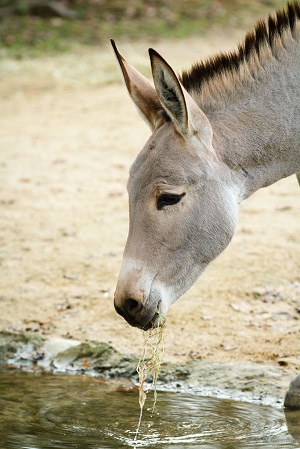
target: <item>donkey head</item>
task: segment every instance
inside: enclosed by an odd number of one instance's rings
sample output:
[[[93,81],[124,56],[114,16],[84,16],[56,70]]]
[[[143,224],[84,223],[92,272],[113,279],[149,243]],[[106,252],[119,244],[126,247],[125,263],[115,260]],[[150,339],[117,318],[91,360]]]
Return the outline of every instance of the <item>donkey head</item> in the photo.
[[[213,147],[213,132],[208,119],[179,81],[172,69],[156,51],[149,49],[155,88],[136,70],[123,59],[112,42],[117,57],[130,95],[141,113],[152,129],[152,135],[131,167],[128,184],[129,204],[129,233],[115,295],[115,308],[131,325],[146,329],[160,324],[170,305],[190,287],[213,259],[220,254],[230,241],[233,235],[237,219],[237,202],[228,167],[219,159]]]

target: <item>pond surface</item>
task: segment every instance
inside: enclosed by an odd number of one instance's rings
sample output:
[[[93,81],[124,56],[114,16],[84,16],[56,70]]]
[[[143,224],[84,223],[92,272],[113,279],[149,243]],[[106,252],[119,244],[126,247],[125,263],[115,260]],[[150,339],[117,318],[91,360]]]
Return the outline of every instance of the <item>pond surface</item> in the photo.
[[[300,412],[291,412],[284,414],[283,410],[241,402],[202,397],[196,395],[168,392],[159,392],[156,408],[153,414],[146,408],[152,405],[151,399],[147,398],[140,432],[136,441],[134,440],[139,414],[138,395],[137,391],[127,391],[122,386],[122,380],[103,382],[96,378],[6,371],[0,373],[0,449],[16,448],[37,449],[89,449],[158,447],[164,449],[187,449],[191,448],[212,449],[248,449],[252,448],[275,449],[294,449],[300,447],[291,434],[300,439]]]

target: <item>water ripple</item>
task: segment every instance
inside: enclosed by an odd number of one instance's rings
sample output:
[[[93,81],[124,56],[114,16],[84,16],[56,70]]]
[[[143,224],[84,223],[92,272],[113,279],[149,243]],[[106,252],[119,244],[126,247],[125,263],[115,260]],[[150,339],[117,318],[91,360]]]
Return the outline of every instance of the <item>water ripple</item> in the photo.
[[[144,410],[141,428],[136,441],[135,434],[139,413],[137,394],[116,388],[116,384],[110,382],[100,383],[95,379],[77,376],[36,375],[27,373],[0,373],[0,406],[1,440],[4,448],[29,449],[96,449],[158,447],[164,449],[255,449],[299,449],[299,445],[293,437],[300,439],[300,415],[292,412],[284,414],[282,410],[270,407],[221,399],[202,397],[197,395],[160,392],[155,413]]]

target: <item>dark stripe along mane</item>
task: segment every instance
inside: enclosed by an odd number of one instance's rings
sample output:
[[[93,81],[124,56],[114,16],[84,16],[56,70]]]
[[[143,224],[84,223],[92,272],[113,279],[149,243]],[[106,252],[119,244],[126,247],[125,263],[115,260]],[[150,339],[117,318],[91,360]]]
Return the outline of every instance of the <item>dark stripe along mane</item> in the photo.
[[[196,90],[201,90],[202,83],[211,79],[216,75],[224,74],[232,72],[238,69],[239,65],[244,62],[249,60],[253,54],[259,54],[261,47],[266,44],[272,49],[276,37],[280,37],[285,30],[289,29],[293,32],[295,23],[300,17],[300,3],[288,4],[287,9],[278,11],[275,16],[270,16],[267,21],[262,20],[258,22],[254,30],[247,33],[245,40],[241,45],[239,45],[237,50],[229,53],[221,53],[205,61],[194,64],[189,71],[183,71],[180,78],[181,82],[187,91]]]

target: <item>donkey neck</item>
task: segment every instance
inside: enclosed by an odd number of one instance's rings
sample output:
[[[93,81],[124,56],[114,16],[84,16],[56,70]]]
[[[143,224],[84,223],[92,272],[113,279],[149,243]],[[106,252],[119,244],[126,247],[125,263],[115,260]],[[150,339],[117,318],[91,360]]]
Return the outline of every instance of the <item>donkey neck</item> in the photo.
[[[258,189],[273,183],[282,178],[300,171],[300,7],[299,3],[288,4],[286,10],[279,11],[275,16],[270,16],[267,21],[260,21],[252,32],[247,34],[244,42],[235,51],[225,54],[220,54],[206,61],[195,64],[190,71],[182,72],[181,79],[183,85],[192,96],[209,119],[214,133],[214,146],[220,159],[230,167],[243,185],[241,199],[250,195]]]
[[[269,185],[283,178],[300,171],[300,44],[294,40],[287,49],[283,49],[276,57],[270,57],[264,66],[258,67],[254,76],[245,80],[234,89],[227,89],[226,94],[222,100],[208,106],[203,101],[203,108],[211,124],[214,134],[214,146],[220,159],[230,167],[238,177],[241,185],[241,199],[248,197],[258,189]]]

